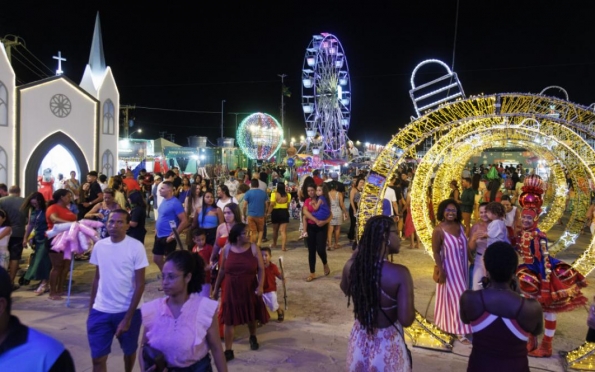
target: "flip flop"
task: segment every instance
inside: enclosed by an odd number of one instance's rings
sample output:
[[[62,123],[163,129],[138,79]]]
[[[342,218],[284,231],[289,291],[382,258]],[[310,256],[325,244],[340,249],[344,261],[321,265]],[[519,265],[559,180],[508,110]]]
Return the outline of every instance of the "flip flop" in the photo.
[[[324,272],[324,276],[326,276],[330,275],[331,271],[329,267],[329,270]]]
[[[314,281],[317,277],[313,274],[311,274],[306,278],[306,282],[310,282]]]

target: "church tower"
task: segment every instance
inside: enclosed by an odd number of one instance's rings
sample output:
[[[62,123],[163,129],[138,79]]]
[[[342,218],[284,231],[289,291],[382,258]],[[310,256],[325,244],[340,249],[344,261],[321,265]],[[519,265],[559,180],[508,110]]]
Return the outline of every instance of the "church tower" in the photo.
[[[15,96],[16,76],[8,58],[4,45],[0,41],[0,183],[4,183],[10,187],[14,182],[13,176],[15,171],[14,168],[14,157],[12,156],[15,144]]]
[[[119,124],[119,111],[120,107],[119,94],[113,74],[110,67],[106,65],[104,54],[99,13],[97,13],[91,48],[89,62],[86,67],[80,85],[86,91],[100,102],[99,123],[100,123],[99,138],[99,168],[97,171],[110,177],[114,175],[118,154]]]

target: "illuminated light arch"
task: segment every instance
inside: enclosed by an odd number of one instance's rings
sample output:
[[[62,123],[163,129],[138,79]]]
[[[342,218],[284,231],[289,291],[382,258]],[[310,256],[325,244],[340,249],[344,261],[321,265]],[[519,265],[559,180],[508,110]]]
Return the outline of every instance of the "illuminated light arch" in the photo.
[[[577,175],[584,179],[594,179],[593,174],[584,159],[577,155],[573,148],[565,142],[542,134],[532,128],[494,126],[470,132],[465,135],[460,134],[466,129],[462,127],[453,130],[450,134],[440,139],[421,162],[418,168],[420,176],[415,178],[412,186],[412,214],[418,235],[431,255],[431,232],[433,228],[426,214],[427,193],[425,191],[431,182],[432,170],[439,166],[441,170],[446,167],[446,177],[439,178],[439,173],[433,183],[442,186],[432,198],[434,206],[446,198],[447,191],[444,187],[449,181],[462,173],[464,163],[458,162],[456,167],[441,166],[440,161],[447,154],[452,154],[456,143],[460,143],[470,136],[478,134],[487,139],[483,149],[505,144],[497,141],[522,141],[526,148],[537,149],[541,146],[532,142],[541,136],[559,144],[551,149],[544,150],[552,155],[545,158],[554,162],[554,184],[556,188],[556,194],[561,198],[552,198],[554,202],[540,225],[544,231],[549,230],[562,215],[565,207],[566,195],[566,181],[561,167],[561,163],[573,170],[572,174],[575,178],[575,184],[579,184]],[[584,225],[584,216],[589,205],[589,194],[578,186],[573,201],[575,207],[566,226],[566,234],[550,248],[550,254],[554,255],[560,251],[569,247],[572,242],[572,237],[576,238]],[[584,141],[573,132],[567,129],[561,129],[567,131],[570,136],[577,136],[574,140],[575,147],[588,146]],[[465,149],[456,148],[456,158],[466,162]],[[585,159],[591,163],[595,160],[595,151],[590,158]],[[510,128],[514,128],[514,133],[505,133]],[[593,268],[592,266],[585,274],[589,273]],[[560,159],[562,154],[566,159]]]
[[[427,188],[430,184],[433,173],[446,155],[452,155],[452,149],[455,144],[460,144],[470,137],[478,134],[491,144],[496,141],[515,140],[523,141],[532,149],[546,146],[542,144],[536,145],[534,141],[540,138],[550,140],[548,151],[556,155],[555,159],[565,165],[568,169],[572,169],[577,187],[574,199],[574,208],[562,239],[564,247],[553,246],[552,254],[568,247],[578,235],[584,223],[583,218],[589,205],[588,190],[583,189],[585,182],[579,180],[595,180],[591,167],[595,166],[595,151],[575,132],[555,122],[539,122],[523,120],[518,124],[509,119],[502,125],[503,119],[489,118],[470,120],[454,128],[440,138],[425,156],[419,166],[412,186],[412,215],[417,232],[427,251],[431,254],[431,235],[432,225],[427,215]],[[367,182],[363,194],[365,204],[373,214],[377,213],[380,207],[377,203],[379,195],[383,195],[385,190]],[[562,213],[562,203],[554,203],[552,213],[546,215],[544,230],[549,229]],[[595,260],[591,260],[589,266],[584,267],[586,257],[584,253],[573,265],[586,275],[595,268]],[[461,157],[457,152],[458,167],[453,173],[449,172],[446,179],[459,179],[452,174],[460,174],[468,158]],[[444,199],[444,192],[438,191],[433,199],[434,206]],[[563,188],[564,182],[559,178],[561,174],[558,170],[556,185]],[[446,183],[438,170],[437,175],[442,182],[434,182],[442,185]],[[593,240],[585,252],[593,251],[595,244]],[[359,218],[361,217],[363,206],[360,206]],[[379,172],[372,166],[372,171]]]
[[[544,199],[544,207],[550,206],[551,213],[547,213],[545,217],[539,224],[539,228],[543,231],[548,231],[559,219],[563,214],[563,209],[566,204],[567,192],[567,186],[564,172],[555,154],[543,149],[530,141],[516,140],[512,141],[508,139],[500,144],[497,140],[489,144],[485,143],[480,145],[475,145],[472,149],[459,147],[456,148],[457,157],[447,157],[440,155],[445,158],[439,166],[434,163],[434,167],[438,168],[432,186],[440,186],[433,188],[432,199],[434,210],[436,214],[439,203],[443,200],[447,199],[450,191],[449,187],[450,177],[452,175],[462,174],[463,168],[473,154],[495,147],[505,147],[512,144],[527,148],[539,155],[539,157],[548,161],[553,174],[553,189],[556,190],[556,198],[552,197],[547,193]],[[450,149],[445,149],[445,151],[450,151]]]
[[[362,235],[366,219],[379,213],[386,185],[385,180],[394,174],[407,157],[415,157],[417,147],[429,139],[433,140],[434,145],[423,158],[412,185],[412,217],[421,240],[429,247],[428,238],[431,234],[426,217],[426,187],[434,171],[444,179],[450,174],[460,174],[469,155],[476,150],[463,142],[475,136],[492,144],[503,144],[509,140],[535,150],[551,162],[557,196],[565,195],[564,181],[561,176],[561,165],[571,168],[577,191],[573,200],[575,206],[568,229],[549,252],[553,255],[573,244],[576,237],[573,231],[584,225],[582,220],[588,206],[588,182],[595,182],[595,151],[586,141],[595,141],[595,111],[587,107],[574,104],[561,99],[541,95],[512,93],[478,96],[445,104],[413,121],[395,135],[376,159],[363,190],[358,213],[358,235]],[[452,336],[446,334],[429,322],[420,314],[416,312],[416,323],[407,330],[415,345],[422,344],[429,347],[452,350]],[[594,243],[592,240],[580,257],[571,265],[586,276],[595,266],[595,254]],[[560,211],[560,202],[556,208],[555,203],[551,206],[558,209],[547,213],[541,224],[549,224],[548,217],[552,220]],[[458,162],[452,156],[455,149]]]

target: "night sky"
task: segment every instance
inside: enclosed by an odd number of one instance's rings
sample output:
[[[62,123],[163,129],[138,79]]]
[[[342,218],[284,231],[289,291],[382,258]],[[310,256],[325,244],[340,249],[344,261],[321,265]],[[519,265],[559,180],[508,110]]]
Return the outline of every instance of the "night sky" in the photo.
[[[62,65],[66,75],[78,84],[88,59],[96,12],[100,13],[106,63],[112,68],[121,94],[121,104],[134,104],[145,107],[216,112],[203,114],[137,109],[133,115],[136,121],[134,129],[143,128],[142,138],[157,138],[160,130],[175,134],[176,142],[185,146],[187,135],[206,135],[214,143],[219,135],[221,100],[225,99],[225,136],[234,136],[236,117],[228,112],[267,112],[280,119],[281,82],[278,74],[287,74],[285,82],[293,95],[286,102],[286,124],[295,138],[305,133],[301,102],[301,73],[305,50],[314,34],[329,32],[338,37],[345,51],[351,76],[352,116],[348,137],[365,142],[386,143],[392,134],[408,123],[414,111],[409,95],[411,72],[419,62],[432,57],[452,65],[457,1],[447,0],[410,2],[342,1],[306,2],[302,1],[192,2],[201,6],[174,7],[163,1],[161,7],[147,6],[147,2],[123,5],[129,2],[99,1],[45,2],[14,1],[3,5],[0,14],[0,36],[12,34],[22,37],[31,52],[54,71],[58,65],[51,57],[59,51],[69,60]],[[595,101],[592,87],[595,82],[594,2],[580,1],[554,2],[522,1],[460,1],[454,67],[467,95],[504,92],[538,92],[549,85],[560,85],[568,91],[571,101],[587,105]],[[19,80],[25,83],[38,78],[18,62],[13,61]],[[428,66],[422,69],[417,81],[421,83],[439,76],[440,68]]]

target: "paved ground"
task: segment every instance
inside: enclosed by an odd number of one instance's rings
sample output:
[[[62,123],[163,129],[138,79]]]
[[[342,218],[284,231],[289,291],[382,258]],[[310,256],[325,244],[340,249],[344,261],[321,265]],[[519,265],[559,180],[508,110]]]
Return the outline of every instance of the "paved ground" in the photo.
[[[258,329],[257,334],[261,350],[249,351],[247,327],[238,327],[233,348],[237,359],[229,363],[230,371],[345,371],[345,354],[353,317],[346,300],[339,288],[341,269],[351,253],[343,232],[342,237],[345,248],[329,252],[329,264],[333,272],[327,277],[322,276],[322,265],[318,261],[317,272],[322,277],[310,283],[303,281],[308,274],[307,253],[302,242],[296,241],[298,221],[290,221],[289,252],[273,251],[274,260],[283,255],[286,269],[288,296],[288,309],[284,323],[277,323],[273,314],[271,322]],[[64,301],[51,301],[46,296],[36,297],[30,289],[22,288],[13,294],[13,311],[24,323],[35,327],[59,339],[67,346],[74,358],[77,371],[91,371],[91,363],[85,328],[90,288],[95,268],[86,262],[75,262],[73,293],[69,308]],[[432,260],[423,250],[409,250],[407,242],[403,242],[402,251],[394,260],[409,266],[414,279],[416,309],[432,320],[434,285],[431,278]],[[455,343],[454,353],[447,353],[413,347],[414,371],[465,371],[470,347]],[[586,331],[586,309],[579,309],[571,313],[561,314],[558,319],[558,329],[554,343],[555,351],[571,350],[583,342]],[[147,271],[147,287],[144,298],[145,302],[163,295],[158,290],[157,269],[153,263]],[[531,369],[537,371],[563,371],[558,357],[545,359],[530,358]],[[108,371],[123,371],[122,353],[115,341],[108,363]],[[559,257],[570,261],[580,253],[578,246],[584,246],[590,237],[587,233],[579,239],[577,246]],[[584,291],[587,298],[592,298],[595,291],[593,284]],[[149,233],[146,246],[152,246],[152,239]],[[560,235],[559,228],[551,232],[551,236]],[[269,226],[269,239],[272,232]]]

